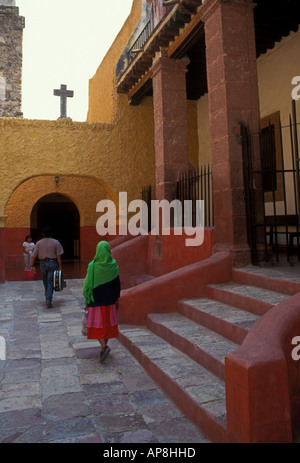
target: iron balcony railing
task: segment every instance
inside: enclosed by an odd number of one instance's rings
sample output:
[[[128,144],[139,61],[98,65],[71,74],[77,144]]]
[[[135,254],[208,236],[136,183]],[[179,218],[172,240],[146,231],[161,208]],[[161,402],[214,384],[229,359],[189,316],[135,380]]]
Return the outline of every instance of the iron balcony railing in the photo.
[[[149,20],[145,27],[129,50],[127,54],[127,68],[128,68],[134,59],[137,53],[142,50],[146,42],[147,42],[150,37],[152,33],[151,21]]]

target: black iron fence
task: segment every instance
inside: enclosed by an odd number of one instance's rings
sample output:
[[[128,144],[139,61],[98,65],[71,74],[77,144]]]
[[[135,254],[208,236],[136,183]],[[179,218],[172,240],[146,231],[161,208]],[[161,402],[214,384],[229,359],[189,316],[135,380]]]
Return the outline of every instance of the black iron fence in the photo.
[[[151,205],[152,195],[152,189],[151,185],[147,185],[149,186],[144,186],[142,189],[142,199],[147,205],[147,210],[148,218],[147,216],[148,224],[148,232],[152,231],[151,230],[151,215],[152,209]]]
[[[300,127],[297,118],[295,101],[293,100],[291,113],[288,125],[282,125],[280,120],[279,113],[273,115],[258,134],[251,134],[243,127],[243,147],[245,194],[248,222],[248,237],[252,252],[252,261],[254,265],[263,262],[277,263],[286,261],[293,265],[296,259],[300,262],[300,224],[299,220],[300,204],[299,159],[298,135]],[[260,165],[258,169],[255,165],[255,145],[259,147],[260,153]]]
[[[187,200],[191,201],[192,205],[192,225],[194,228],[197,224],[197,212],[196,201],[199,200],[204,202],[204,227],[214,227],[214,221],[213,199],[212,188],[212,172],[210,164],[196,169],[190,170],[182,174],[179,180],[176,184],[176,199],[180,201],[182,205],[182,224],[184,227],[184,201]],[[152,192],[151,185],[143,187],[141,192],[142,200],[147,204],[148,222],[148,231],[151,232],[152,208]]]
[[[213,199],[212,188],[212,174],[211,165],[206,166],[202,166],[196,169],[191,170],[182,174],[177,184],[176,193],[176,199],[179,199],[182,203],[186,200],[192,200],[192,223],[195,228],[196,224],[196,200],[204,200],[204,227],[214,227],[214,221]]]

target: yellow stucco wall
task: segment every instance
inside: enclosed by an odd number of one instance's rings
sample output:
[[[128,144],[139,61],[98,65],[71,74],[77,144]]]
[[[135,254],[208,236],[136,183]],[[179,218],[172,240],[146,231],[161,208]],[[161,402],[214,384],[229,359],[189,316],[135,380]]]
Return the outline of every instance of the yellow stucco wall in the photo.
[[[91,177],[71,176],[66,175],[60,176],[58,184],[56,184],[54,175],[44,175],[31,178],[25,181],[15,190],[10,198],[6,207],[5,213],[7,217],[6,224],[6,228],[26,228],[30,222],[30,218],[31,212],[36,202],[45,196],[53,193],[65,195],[74,202],[78,209],[80,216],[80,226],[92,226],[96,223],[98,216],[96,209],[97,202],[103,199],[111,199],[115,201],[115,195],[111,195],[111,192],[106,190],[106,185],[96,179]],[[90,190],[94,194],[87,194]]]
[[[278,43],[276,43],[273,49],[268,51],[258,59],[257,64],[259,88],[261,118],[267,118],[273,114],[278,112],[280,116],[280,120],[282,128],[281,133],[281,139],[276,146],[277,156],[282,147],[285,169],[291,169],[293,166],[289,123],[290,121],[289,117],[292,111],[292,82],[293,76],[300,76],[300,30],[296,33],[292,32]],[[292,174],[285,174],[285,182],[287,206],[287,213],[294,214],[296,210],[295,201],[294,183]],[[276,214],[285,214],[285,207],[283,193],[278,189],[276,196]],[[266,210],[266,214],[274,215],[273,202],[273,196],[265,194]],[[296,103],[298,123],[300,121],[300,99]],[[278,165],[280,169],[281,160],[277,158]],[[278,129],[275,133],[279,133],[279,124]]]
[[[115,66],[140,19],[141,15],[141,0],[133,0],[131,12],[109,50],[101,63],[94,76],[89,82],[89,108],[87,118],[87,122],[101,122],[110,123],[113,121],[116,110],[115,100],[116,86]]]
[[[84,195],[88,206],[90,195],[96,196],[97,202],[103,199],[101,190],[111,198],[124,191],[128,193],[128,201],[140,198],[142,187],[151,183],[155,185],[152,99],[146,98],[138,107],[128,107],[126,96],[118,95],[116,117],[114,124],[75,123],[70,120],[46,121],[6,118],[0,118],[0,160],[2,165],[0,183],[0,216],[9,214],[6,225],[11,222],[16,226],[29,226],[28,220],[21,211],[23,205],[32,204],[32,197],[37,201],[40,195],[59,192],[70,197],[79,206]],[[86,213],[83,225],[89,225],[94,221],[95,212],[91,210],[89,220]],[[55,175],[62,178],[58,192],[54,180]],[[95,182],[104,189],[95,188]],[[40,193],[34,192],[36,187]],[[17,215],[21,218],[18,223]]]
[[[280,111],[282,125],[289,124],[289,115],[291,112],[291,103],[292,99],[291,94],[293,86],[291,84],[293,77],[300,75],[300,30],[296,33],[292,32],[288,37],[284,38],[265,54],[258,58],[257,63],[261,117],[265,117],[277,111]],[[300,112],[299,102],[297,103]]]
[[[130,14],[105,57],[101,63],[94,76],[89,83],[89,109],[87,119],[88,122],[100,122],[111,123],[117,115],[116,100],[116,83],[115,66],[141,17],[141,0],[133,0],[132,7]],[[196,167],[198,163],[198,148],[197,125],[197,103],[189,100],[188,105],[188,130],[189,144],[190,162]],[[131,111],[133,116],[135,111]],[[149,125],[149,130],[152,128]]]
[[[4,118],[0,118],[0,158],[2,166],[0,182],[0,217],[7,216],[6,227],[28,227],[30,214],[22,209],[25,200],[29,210],[43,195],[58,192],[71,198],[80,210],[82,226],[91,226],[96,224],[95,204],[106,197],[117,198],[119,192],[124,191],[128,192],[128,201],[141,197],[141,190],[144,185],[152,184],[153,190],[155,185],[155,169],[153,105],[151,97],[144,98],[139,106],[128,106],[127,95],[117,95],[115,91],[115,65],[139,20],[141,12],[141,0],[133,0],[131,13],[90,83],[90,103],[87,123],[77,123],[70,120],[44,121]],[[300,32],[291,34],[258,60],[258,70],[261,112],[262,117],[280,109],[284,124],[290,111],[291,103],[292,77],[300,74],[299,67]],[[201,165],[211,162],[211,156],[207,94],[197,102],[188,102],[190,162]],[[62,180],[57,188],[53,178],[58,175]],[[0,227],[5,223],[5,217],[0,220]]]
[[[119,192],[127,191],[129,201],[140,198],[142,187],[151,184],[155,195],[155,163],[154,140],[153,101],[151,97],[145,97],[139,106],[129,106],[126,95],[115,94],[115,65],[139,20],[141,12],[141,0],[133,0],[132,11],[90,84],[90,105],[88,122],[84,123],[68,120],[46,121],[0,118],[0,160],[5,169],[1,171],[0,192],[0,215],[7,216],[6,226],[10,228],[22,228],[30,226],[30,214],[33,206],[43,196],[53,193],[61,193],[73,200],[80,212],[81,226],[96,226],[97,215],[95,205],[102,199],[109,198],[117,200]],[[190,160],[196,166],[198,153],[197,124],[197,103],[188,102]],[[59,186],[55,185],[55,175],[60,177]]]

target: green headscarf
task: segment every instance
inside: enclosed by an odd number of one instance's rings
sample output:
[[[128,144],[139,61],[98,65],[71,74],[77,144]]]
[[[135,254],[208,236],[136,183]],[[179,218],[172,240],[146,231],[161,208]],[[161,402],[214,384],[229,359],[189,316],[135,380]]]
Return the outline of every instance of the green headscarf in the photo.
[[[119,275],[118,266],[116,262],[111,255],[111,250],[108,242],[102,241],[98,243],[96,250],[96,254],[94,260],[89,264],[86,277],[84,281],[83,290],[83,294],[85,298],[85,303],[87,307],[91,301],[94,302],[93,293],[93,289],[100,285],[107,283],[115,279]]]

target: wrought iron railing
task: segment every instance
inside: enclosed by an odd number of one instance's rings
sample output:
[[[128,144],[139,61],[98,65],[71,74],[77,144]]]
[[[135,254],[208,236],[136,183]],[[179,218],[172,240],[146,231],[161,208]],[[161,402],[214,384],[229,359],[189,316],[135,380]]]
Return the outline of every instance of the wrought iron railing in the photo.
[[[129,50],[127,54],[127,67],[129,67],[138,52],[142,50],[145,44],[150,37],[152,33],[151,21],[149,20],[145,27]]]
[[[193,204],[193,226],[196,226],[196,200],[204,200],[204,227],[214,227],[214,216],[212,186],[212,171],[210,165],[205,165],[182,174],[177,184],[177,188],[176,197],[183,203],[184,200],[191,200]]]
[[[152,189],[151,185],[147,185],[149,186],[144,186],[142,189],[142,199],[147,205],[147,212],[148,216],[147,218],[148,228],[148,232],[152,231],[151,230],[151,211],[152,211],[151,207],[152,193]]]
[[[196,169],[190,170],[182,174],[179,180],[176,184],[176,199],[180,201],[182,205],[182,218],[184,222],[184,201],[188,200],[192,201],[192,225],[194,228],[197,224],[197,205],[196,201],[200,200],[204,201],[204,227],[214,227],[213,189],[212,188],[212,170],[210,165],[205,165]],[[152,215],[151,216],[152,209],[152,198],[151,185],[143,187],[141,194],[143,201],[145,201],[148,207],[148,230],[150,233],[152,225],[151,223]]]

